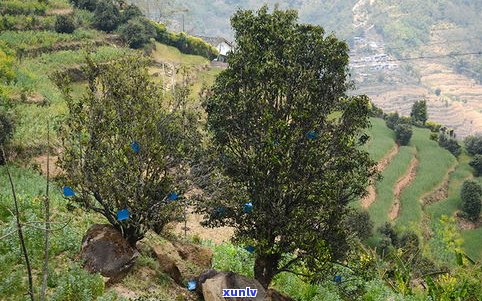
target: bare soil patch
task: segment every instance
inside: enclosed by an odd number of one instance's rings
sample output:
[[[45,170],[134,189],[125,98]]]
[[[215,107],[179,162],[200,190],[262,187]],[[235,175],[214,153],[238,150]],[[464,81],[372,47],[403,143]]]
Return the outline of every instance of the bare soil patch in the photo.
[[[49,173],[51,177],[55,177],[61,173],[61,169],[57,166],[58,156],[53,156],[51,155],[49,159],[49,165],[48,163],[49,169]],[[47,155],[43,155],[33,158],[35,162],[39,167],[42,174],[43,175],[47,175]]]
[[[430,205],[437,202],[444,200],[448,198],[448,193],[449,181],[450,175],[454,172],[455,168],[455,165],[451,167],[451,168],[447,173],[442,183],[436,188],[431,192],[427,193],[426,195],[422,197],[422,202],[424,206]]]
[[[408,168],[406,172],[396,183],[393,188],[394,194],[394,203],[393,203],[389,213],[389,220],[392,221],[396,219],[399,215],[401,206],[400,201],[400,196],[402,191],[412,183],[416,176],[416,170],[418,166],[419,162],[417,158],[413,158],[410,163]]]

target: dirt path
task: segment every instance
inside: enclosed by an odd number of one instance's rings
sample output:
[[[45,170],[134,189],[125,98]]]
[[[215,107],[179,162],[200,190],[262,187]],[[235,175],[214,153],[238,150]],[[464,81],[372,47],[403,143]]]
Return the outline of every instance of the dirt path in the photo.
[[[418,166],[419,162],[417,158],[413,158],[410,163],[408,168],[405,174],[398,180],[393,189],[394,193],[394,201],[388,215],[390,222],[394,220],[399,216],[401,206],[400,201],[400,196],[402,191],[412,183],[416,176],[416,170]]]
[[[429,192],[422,196],[422,199],[421,197],[423,207],[444,200],[448,198],[448,192],[450,175],[454,172],[457,165],[458,164],[454,164],[448,171],[443,180],[442,183],[433,190]]]
[[[378,162],[377,166],[377,170],[381,173],[390,163],[397,154],[398,154],[399,150],[399,147],[400,146],[396,145]],[[375,201],[377,196],[376,191],[375,185],[370,185],[367,190],[368,190],[368,194],[361,200],[361,206],[366,209],[370,207]]]

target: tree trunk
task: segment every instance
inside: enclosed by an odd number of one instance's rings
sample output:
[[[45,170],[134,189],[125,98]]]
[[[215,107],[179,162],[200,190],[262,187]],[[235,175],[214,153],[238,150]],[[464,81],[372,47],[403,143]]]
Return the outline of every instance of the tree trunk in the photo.
[[[262,286],[266,289],[268,288],[274,276],[278,273],[277,269],[281,256],[277,254],[269,254],[265,255],[257,255],[255,260],[254,271],[255,279],[259,281]]]

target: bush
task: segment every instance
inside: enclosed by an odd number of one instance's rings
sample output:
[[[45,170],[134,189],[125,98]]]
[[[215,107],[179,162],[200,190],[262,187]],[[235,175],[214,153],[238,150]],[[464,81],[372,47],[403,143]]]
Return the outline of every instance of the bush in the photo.
[[[0,15],[44,15],[48,6],[44,3],[40,3],[36,1],[25,1],[8,0],[0,2]]]
[[[71,15],[59,15],[56,17],[55,26],[55,31],[59,33],[67,33],[69,34],[74,32],[76,28],[76,27],[73,16]]]
[[[350,230],[350,232],[355,233],[361,240],[365,240],[369,238],[373,233],[373,223],[368,212],[366,211],[354,211],[348,215],[346,220],[347,226]]]
[[[426,100],[419,100],[421,101],[417,101],[413,104],[410,116],[411,116],[415,125],[424,125],[427,120],[427,109]]]
[[[462,201],[462,208],[463,212],[467,215],[467,218],[473,221],[478,221],[480,215],[481,209],[481,205],[482,187],[476,182],[472,180],[466,180],[463,184],[461,190],[460,196]]]
[[[127,8],[122,11],[121,16],[121,23],[124,24],[128,22],[130,20],[143,17],[143,13],[142,12],[136,5],[131,4],[127,6]]]
[[[150,39],[155,37],[156,33],[154,26],[149,22],[143,18],[136,18],[138,19],[129,20],[127,24],[123,24],[119,29],[119,33],[121,38],[132,48],[136,49],[140,48],[150,41]]]
[[[440,146],[448,150],[456,157],[458,157],[461,153],[461,147],[456,139],[449,137],[447,137],[447,135],[442,133],[439,136],[438,142]]]
[[[0,146],[3,145],[7,144],[8,142],[11,138],[13,134],[14,127],[13,122],[10,116],[6,113],[2,111],[0,111]]]
[[[67,273],[64,273],[62,277],[58,281],[58,285],[51,299],[53,301],[86,301],[95,300],[104,293],[104,282],[101,276],[98,274],[93,275],[86,271],[81,267],[77,265],[72,265]]]
[[[71,2],[74,6],[78,8],[87,10],[92,12],[96,9],[98,1],[99,0],[71,0]]]
[[[431,121],[427,121],[425,124],[425,125],[431,132],[435,133],[439,133],[442,126],[441,124]]]
[[[94,16],[93,23],[94,27],[100,30],[108,32],[112,32],[117,28],[120,23],[121,19],[120,12],[117,6],[110,0],[102,0],[98,2],[96,7],[94,11]]]
[[[479,176],[482,174],[482,155],[475,155],[471,162],[469,164],[473,169],[474,167],[474,176],[478,177]]]
[[[385,117],[386,126],[391,129],[394,130],[395,130],[395,126],[397,125],[400,118],[398,112],[394,112],[396,113],[391,113],[387,114],[386,119]]]
[[[476,136],[470,136],[466,137],[464,141],[466,148],[467,152],[471,155],[482,154],[482,136],[478,135]]]
[[[413,133],[411,125],[405,124],[397,124],[395,128],[396,141],[401,145],[408,145],[409,142]]]
[[[0,48],[0,85],[1,83],[8,84],[15,77],[15,73],[13,68],[14,64],[14,57],[9,55],[2,50]]]

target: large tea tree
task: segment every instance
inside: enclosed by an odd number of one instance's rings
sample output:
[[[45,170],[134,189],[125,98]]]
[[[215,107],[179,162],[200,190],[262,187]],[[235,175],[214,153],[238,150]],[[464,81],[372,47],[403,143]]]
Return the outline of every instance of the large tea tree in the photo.
[[[275,9],[271,14],[265,6],[256,13],[252,11],[239,11],[231,18],[237,45],[228,58],[229,67],[218,76],[204,103],[208,116],[208,127],[211,132],[215,153],[210,162],[216,166],[207,168],[210,173],[210,185],[207,177],[202,178],[207,200],[199,204],[199,210],[207,215],[206,224],[213,226],[226,225],[235,227],[234,240],[247,246],[255,253],[254,277],[266,288],[275,275],[283,271],[303,271],[303,274],[325,271],[341,260],[349,249],[348,238],[350,234],[344,222],[349,209],[347,204],[363,195],[375,172],[374,163],[362,146],[368,137],[362,133],[369,125],[369,99],[364,96],[349,97],[345,94],[351,83],[347,82],[348,46],[333,35],[326,36],[321,27],[297,23],[297,12]]]
[[[71,198],[85,209],[94,211],[104,215],[111,224],[121,231],[124,237],[133,245],[142,238],[149,228],[160,232],[164,225],[180,216],[180,196],[184,189],[182,177],[186,172],[188,160],[196,143],[199,139],[195,125],[198,119],[195,115],[184,109],[188,93],[181,93],[184,88],[178,90],[173,99],[165,96],[162,88],[151,81],[147,69],[147,60],[132,58],[126,58],[112,62],[107,65],[97,65],[88,59],[85,73],[88,79],[88,89],[80,99],[70,97],[70,87],[59,79],[59,84],[67,101],[69,113],[60,131],[63,147],[59,162],[65,177],[65,183],[76,194]]]

